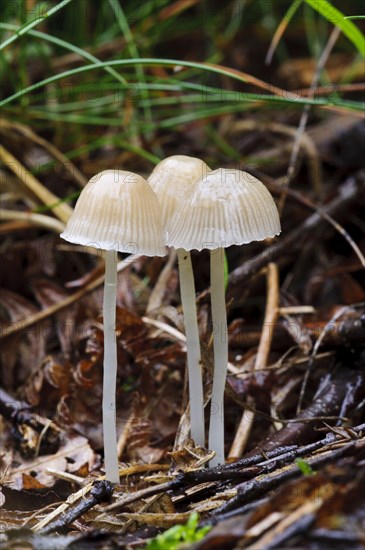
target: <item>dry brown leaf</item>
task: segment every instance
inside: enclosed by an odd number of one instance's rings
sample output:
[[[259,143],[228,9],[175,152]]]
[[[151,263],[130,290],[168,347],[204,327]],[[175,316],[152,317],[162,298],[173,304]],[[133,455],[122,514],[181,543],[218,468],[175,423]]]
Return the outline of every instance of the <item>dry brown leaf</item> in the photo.
[[[47,488],[43,484],[39,482],[36,478],[26,473],[22,473],[22,486],[23,490],[40,489],[42,489]]]
[[[11,510],[7,510],[3,509],[0,516],[0,533],[4,533],[8,530],[15,529],[19,529],[24,526],[24,523],[27,522],[27,525],[30,526],[36,522],[35,517],[32,521],[32,517],[34,516],[34,510],[24,511]],[[33,547],[25,543],[23,545],[19,545],[14,548],[21,550],[28,550]]]
[[[57,334],[63,354],[68,354],[71,352],[74,334],[75,332],[75,316],[77,308],[77,304],[73,304],[55,314]],[[39,302],[43,309],[47,308],[60,301],[66,298],[68,294],[62,287],[55,283],[44,278],[40,279],[32,280],[32,288],[38,302]]]
[[[14,458],[19,464],[8,471],[5,479],[8,485],[16,490],[24,489],[23,482],[23,475],[31,476],[39,483],[47,487],[52,487],[55,481],[54,477],[47,472],[47,468],[73,473],[86,464],[88,465],[88,474],[99,465],[99,458],[91,448],[86,438],[79,436],[71,436],[60,448],[56,454],[40,456],[32,460],[25,460],[15,453]]]
[[[171,470],[174,471],[180,470],[185,471],[198,468],[210,458],[212,458],[212,453],[209,451],[199,446],[195,446],[193,440],[188,440],[188,442],[183,449],[167,453],[170,458],[171,458],[172,466]]]
[[[28,328],[25,332],[16,334],[7,338],[6,345],[1,346],[1,377],[5,389],[14,389],[15,386],[26,379],[38,366],[46,353],[46,344],[50,331],[50,322],[46,320],[33,327]],[[37,308],[31,302],[20,295],[5,289],[0,289],[2,309],[7,313],[7,320],[3,314],[1,320],[4,325],[20,323],[29,316],[37,312]]]

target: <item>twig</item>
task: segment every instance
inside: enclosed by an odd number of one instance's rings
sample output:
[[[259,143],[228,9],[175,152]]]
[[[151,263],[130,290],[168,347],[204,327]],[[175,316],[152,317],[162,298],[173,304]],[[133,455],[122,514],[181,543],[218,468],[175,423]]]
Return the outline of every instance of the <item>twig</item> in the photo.
[[[50,230],[59,235],[65,228],[65,224],[62,222],[49,216],[31,212],[25,212],[17,210],[0,209],[0,220],[16,220],[27,221],[31,225],[38,226]]]
[[[313,314],[317,312],[313,306],[305,305],[297,305],[299,306],[294,306],[280,307],[279,310],[279,315],[296,315],[309,314]]]
[[[143,322],[156,328],[163,332],[168,334],[175,340],[183,344],[186,344],[186,336],[181,332],[170,325],[164,322],[149,318],[150,317],[143,316],[142,318]]]
[[[72,161],[69,159],[51,143],[45,139],[39,136],[31,130],[31,128],[18,122],[15,123],[3,118],[0,121],[0,130],[3,131],[14,130],[23,136],[40,145],[50,153],[53,157],[59,161],[62,166],[66,169],[74,180],[82,187],[86,186],[87,180]]]
[[[114,503],[106,507],[104,510],[106,512],[112,511],[142,499],[147,497],[171,490],[172,488],[176,487],[176,480],[165,482],[154,486],[145,488],[123,497]],[[99,519],[103,518],[101,515]]]
[[[55,214],[62,222],[66,223],[70,217],[73,211],[71,207],[65,203],[60,203],[60,198],[55,195],[51,192],[40,182],[9,152],[0,144],[0,157],[3,161],[6,167],[14,173],[24,184],[27,188],[31,190],[33,194],[41,200],[44,205],[52,205],[52,209]]]
[[[282,211],[285,201],[287,188],[290,184],[294,176],[301,142],[309,116],[311,106],[310,104],[306,104],[303,109],[294,143],[293,146],[288,168],[287,173],[287,180],[279,202],[279,211]],[[335,26],[325,47],[319,59],[312,81],[310,88],[311,92],[308,96],[311,100],[314,97],[315,89],[321,74],[327,61],[331,51],[333,48],[341,32],[340,27]]]
[[[47,526],[40,530],[43,535],[58,531],[58,532],[68,528],[73,522],[84,514],[94,506],[102,501],[109,500],[113,492],[114,487],[112,483],[106,480],[102,480],[94,483],[90,490],[90,496],[82,499],[80,503],[67,511],[61,516],[51,522],[48,522]],[[34,531],[40,531],[39,523],[36,530],[35,528]]]
[[[266,367],[270,351],[274,328],[278,317],[279,299],[279,278],[277,265],[269,262],[267,270],[267,298],[264,321],[259,345],[254,364],[254,371],[261,369]],[[243,414],[229,453],[230,458],[241,456],[243,452],[250,434],[255,416],[253,411],[244,409]]]
[[[32,528],[32,532],[38,532],[42,530],[54,520],[59,517],[62,513],[66,511],[68,507],[76,502],[80,499],[85,497],[91,490],[93,486],[93,483],[88,483],[88,484],[75,493],[73,493],[68,497],[66,501],[44,518],[34,526]]]
[[[216,511],[217,515],[234,509],[239,506],[253,499],[256,499],[277,487],[281,483],[302,475],[300,468],[296,464],[292,464],[283,468],[258,477],[237,486],[237,495]],[[326,451],[317,456],[307,457],[306,460],[311,467],[321,467],[330,462],[346,454],[350,449],[354,450],[357,448],[363,449],[365,443],[365,439],[347,443],[337,449]]]
[[[312,403],[305,409],[294,419],[289,422],[281,429],[268,437],[259,444],[257,448],[254,449],[247,455],[256,454],[263,449],[264,451],[274,449],[278,446],[289,444],[303,444],[311,442],[317,438],[316,428],[320,428],[324,419],[324,415],[332,415],[339,414],[344,415],[348,413],[353,403],[356,402],[363,393],[363,388],[365,373],[354,371],[345,367],[343,367],[335,372],[332,376],[327,378],[320,388]],[[344,410],[343,404],[347,405]]]
[[[319,348],[326,335],[329,330],[333,331],[334,323],[342,316],[347,312],[353,308],[365,307],[365,302],[361,302],[363,303],[346,306],[337,311],[330,320],[326,324],[314,345],[303,380],[298,401],[297,410],[297,414],[300,412],[310,374],[312,369],[313,364]],[[359,320],[356,321],[362,326]]]
[[[262,122],[255,120],[248,119],[246,120],[241,120],[233,124],[229,131],[230,134],[234,134],[241,131],[252,131],[271,132],[291,137],[295,144],[297,137],[297,129],[287,125],[275,122]],[[298,147],[302,147],[307,155],[310,175],[312,182],[313,189],[317,196],[320,194],[322,182],[322,167],[318,152],[315,143],[309,135],[303,131],[298,144]]]
[[[258,548],[272,548],[277,547],[290,537],[300,532],[306,531],[310,525],[315,521],[315,512],[322,506],[324,497],[316,497],[318,498],[306,501],[289,514],[280,514],[281,518],[279,522],[274,527],[264,534],[252,544],[244,547],[248,550],[255,550]],[[254,527],[246,532],[245,538],[250,536],[250,531],[254,531]]]
[[[306,332],[314,343],[323,332],[321,339],[321,344],[333,347],[344,346],[357,346],[362,344],[365,340],[365,316],[360,315],[348,318],[339,322],[335,321],[326,329],[328,323],[318,322],[318,326],[312,326],[306,327]],[[260,326],[255,329],[243,333],[231,334],[229,339],[232,346],[246,348],[258,346],[261,336]],[[291,338],[287,331],[287,327],[279,322],[273,332],[273,344],[275,343],[275,349],[287,348],[292,342]],[[323,354],[318,355],[318,345],[317,343],[316,358],[324,357],[329,354],[334,353],[335,350],[323,352]],[[242,372],[238,367],[231,371],[235,375],[248,375],[247,371]],[[310,357],[297,358],[295,364],[311,361]],[[279,367],[275,364],[262,370],[274,370]],[[351,307],[363,307],[360,303]],[[282,315],[282,308],[280,308],[280,315]],[[298,314],[303,314],[303,311]]]
[[[290,473],[288,478],[300,475],[300,469],[293,463],[296,458],[308,455],[320,449],[324,449],[319,456],[315,455],[306,459],[316,465],[321,462],[325,453],[335,456],[334,452],[342,453],[342,449],[350,445],[361,444],[365,441],[359,438],[349,441],[344,437],[340,442],[337,434],[330,432],[321,440],[302,447],[290,446],[278,447],[265,453],[259,451],[254,455],[245,457],[235,463],[207,469],[201,469],[183,472],[177,475],[175,479],[158,485],[146,488],[125,496],[105,508],[103,514],[97,519],[102,519],[105,513],[118,509],[150,496],[177,489],[202,486],[203,491],[205,489],[204,484],[212,482],[217,484],[209,488],[216,493],[223,481],[232,481],[244,478],[251,480],[237,486],[239,488],[249,486],[254,488],[261,487],[261,483],[278,483],[286,478],[286,468],[277,472],[278,468],[288,467]],[[354,433],[362,433],[364,425],[360,425],[352,429]],[[333,444],[341,445],[338,449],[332,449]],[[260,489],[255,498],[265,491]],[[324,460],[330,461],[330,457]]]
[[[265,454],[267,458],[263,460],[263,454],[246,457],[232,464],[226,464],[223,468],[224,470],[233,469],[236,467],[244,467],[248,464],[256,464],[264,469],[266,475],[289,464],[293,465],[296,458],[305,457],[316,452],[319,449],[323,457],[323,452],[330,450],[338,441],[342,446],[347,443],[346,437],[342,435],[342,442],[339,442],[335,433],[326,433],[326,437],[315,443],[300,447],[295,446],[282,448],[280,453],[280,449],[276,449]],[[263,499],[259,500],[255,498],[251,501],[241,506],[233,508],[229,511],[224,512],[216,511],[213,516],[202,521],[199,525],[214,525],[222,521],[238,515],[246,514],[246,513],[267,501],[267,495]],[[365,425],[363,424],[350,429],[356,435],[361,435],[364,431]]]
[[[287,186],[285,193],[289,196],[297,200],[302,204],[310,208],[316,212],[339,232],[349,244],[360,261],[363,267],[365,267],[365,258],[360,249],[346,230],[334,218],[334,213],[328,211],[328,208],[323,208],[315,204],[309,199],[303,196],[298,192],[291,190]],[[365,171],[361,170],[354,176],[359,178],[359,195],[362,200],[364,196],[364,179]],[[277,187],[278,183],[276,182],[264,174],[263,180],[270,180],[269,187],[273,185]],[[340,194],[345,195],[347,191],[341,187]],[[350,178],[344,182],[343,188],[349,182]]]
[[[138,510],[138,514],[146,512],[160,499],[162,495],[158,494],[153,496]],[[123,534],[127,531],[130,526],[135,522],[135,519],[129,518],[131,519],[128,519],[120,530],[119,532]]]
[[[116,502],[106,507],[104,511],[107,512],[120,508],[152,495],[183,487],[195,486],[199,484],[213,481],[218,482],[225,480],[234,479],[251,476],[258,473],[259,470],[255,465],[263,461],[263,454],[259,453],[254,456],[242,460],[237,463],[213,468],[188,471],[178,474],[176,478],[164,483],[137,491],[134,493],[123,497]],[[295,446],[281,447],[267,453],[267,457],[275,458],[279,455],[295,448]]]
[[[0,339],[5,338],[15,333],[20,332],[41,321],[68,307],[103,284],[104,280],[104,273],[73,294],[47,308],[32,315],[21,321],[12,324],[6,327],[2,328],[0,335]],[[119,262],[117,266],[118,273],[127,268],[133,261],[134,261],[141,257],[136,255],[135,256],[131,256]]]
[[[157,282],[154,287],[150,295],[147,306],[146,311],[147,315],[151,315],[154,311],[159,309],[161,306],[163,298],[166,292],[166,287],[169,280],[171,276],[171,271],[175,262],[177,253],[175,249],[171,248],[169,251],[168,259],[158,278]]]
[[[71,473],[59,470],[56,470],[52,468],[46,468],[46,472],[58,479],[61,479],[67,481],[71,483],[75,483],[80,486],[84,484],[85,482],[85,478],[72,474]]]

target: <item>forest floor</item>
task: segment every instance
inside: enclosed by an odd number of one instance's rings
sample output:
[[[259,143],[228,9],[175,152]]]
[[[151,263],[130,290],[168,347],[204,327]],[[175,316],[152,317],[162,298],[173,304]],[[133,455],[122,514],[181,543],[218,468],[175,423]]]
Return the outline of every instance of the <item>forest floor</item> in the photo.
[[[94,549],[123,548],[226,550],[237,548],[363,548],[365,541],[365,128],[361,102],[365,88],[364,67],[354,46],[327,21],[312,20],[309,10],[281,28],[286,38],[276,35],[280,60],[265,66],[265,57],[282,14],[277,15],[272,33],[256,13],[252,28],[252,45],[234,22],[234,13],[212,11],[200,35],[198,1],[164,4],[156,13],[130,15],[130,25],[135,33],[135,45],[125,26],[91,46],[95,5],[84,24],[89,38],[74,37],[86,52],[106,61],[118,59],[125,46],[139,45],[145,59],[160,56],[203,64],[207,60],[218,71],[205,80],[202,68],[147,65],[142,72],[112,67],[131,83],[129,96],[117,101],[112,75],[98,68],[105,81],[72,72],[87,63],[76,51],[66,53],[30,34],[10,44],[2,62],[9,72],[3,88],[4,105],[0,124],[2,197],[0,234],[2,256],[1,285],[0,418],[0,545],[5,549]],[[210,167],[240,168],[258,177],[272,193],[280,213],[282,234],[274,239],[227,248],[227,328],[229,360],[224,413],[226,464],[215,468],[208,467],[213,453],[190,440],[186,364],[186,345],[175,250],[163,258],[119,256],[116,335],[118,351],[117,418],[120,483],[114,486],[104,479],[101,413],[103,356],[103,259],[94,249],[71,245],[59,238],[82,186],[98,171],[114,168],[135,171],[147,177],[160,159],[177,153],[202,158]],[[211,392],[213,360],[208,251],[193,252],[207,417]],[[323,35],[317,59],[300,44],[310,28]],[[65,78],[7,100],[20,89],[69,70]],[[55,37],[51,16],[39,29]],[[146,47],[142,33],[151,32],[156,42]],[[71,4],[65,8],[65,28],[71,24]],[[175,21],[190,23],[179,35]],[[4,22],[21,24],[12,12]],[[230,34],[221,31],[230,16]],[[14,31],[1,27],[6,40]],[[214,43],[208,56],[204,40]],[[355,15],[359,4],[348,2]]]

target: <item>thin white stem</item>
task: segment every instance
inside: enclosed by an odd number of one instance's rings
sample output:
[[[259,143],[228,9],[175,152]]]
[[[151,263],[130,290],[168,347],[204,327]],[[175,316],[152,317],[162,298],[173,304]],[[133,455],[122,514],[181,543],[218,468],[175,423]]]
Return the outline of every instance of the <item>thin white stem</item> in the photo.
[[[183,310],[187,344],[187,357],[189,388],[190,407],[191,435],[196,445],[205,446],[204,413],[204,406],[202,374],[200,344],[196,305],[195,287],[190,252],[183,249],[178,249],[179,274],[180,278],[180,290]]]
[[[115,327],[116,323],[116,303],[117,271],[116,254],[114,250],[110,250],[105,252],[105,272],[104,295],[103,311],[104,341],[103,392],[103,405],[102,403],[103,419],[104,455],[106,479],[115,483],[119,483],[119,474],[117,444],[116,423],[116,388],[117,366],[117,355]]]
[[[210,462],[210,466],[216,466],[220,464],[224,464],[224,392],[227,372],[228,358],[227,321],[225,298],[224,277],[224,255],[222,247],[211,251],[211,303],[213,330],[214,365],[209,434],[209,449],[215,451],[216,455]]]

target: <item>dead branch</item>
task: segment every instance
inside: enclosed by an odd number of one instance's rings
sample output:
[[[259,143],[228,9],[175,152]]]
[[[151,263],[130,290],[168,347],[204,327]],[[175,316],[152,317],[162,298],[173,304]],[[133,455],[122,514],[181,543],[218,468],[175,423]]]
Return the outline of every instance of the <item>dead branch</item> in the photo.
[[[71,508],[61,516],[50,523],[39,532],[43,535],[48,534],[56,531],[61,532],[68,529],[71,524],[94,506],[104,501],[110,500],[114,487],[112,483],[106,480],[102,480],[95,483],[90,492],[90,496],[82,499],[80,503]]]

